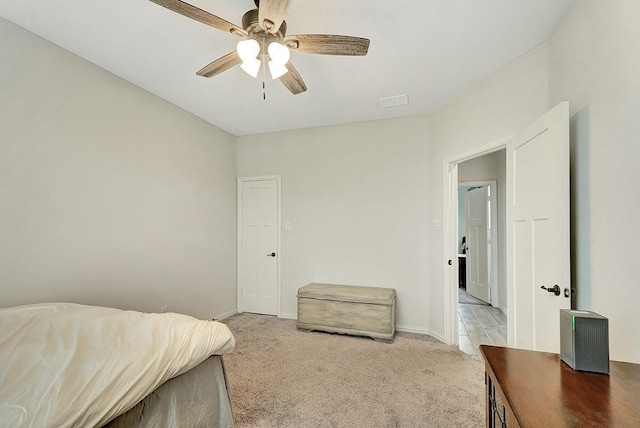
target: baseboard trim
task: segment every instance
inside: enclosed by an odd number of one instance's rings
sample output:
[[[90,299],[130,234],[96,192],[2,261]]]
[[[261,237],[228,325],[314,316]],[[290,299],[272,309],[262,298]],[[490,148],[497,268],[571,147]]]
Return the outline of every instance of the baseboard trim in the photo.
[[[443,342],[444,342],[443,336],[434,333],[424,328],[407,325],[400,324],[396,324],[396,331],[400,331],[404,333],[408,333],[425,334],[433,337]],[[288,313],[283,313],[277,318],[281,318],[293,320],[298,320],[298,314]]]
[[[213,318],[213,320],[218,321],[224,320],[225,319],[239,312],[235,309],[233,310],[228,312]]]
[[[427,334],[441,341],[446,344],[447,343],[444,337],[444,335],[436,334],[432,332],[428,332]]]
[[[407,325],[396,324],[396,331],[402,332],[419,334],[428,335],[433,337],[441,341],[446,343],[443,336],[432,332],[427,329],[420,327],[411,326]],[[297,313],[281,313],[278,318],[297,320]],[[238,311],[233,311],[227,315],[228,316],[235,314]]]
[[[296,313],[290,314],[292,313],[281,313],[279,317],[280,318],[297,320],[297,315]]]
[[[418,334],[430,336],[444,343],[446,343],[443,335],[437,334],[427,329],[420,327],[411,326],[403,325],[396,325],[396,331],[401,332]]]
[[[430,334],[430,332],[429,331],[419,327],[417,327],[405,325],[396,324],[396,331],[404,332],[409,333],[426,334]]]

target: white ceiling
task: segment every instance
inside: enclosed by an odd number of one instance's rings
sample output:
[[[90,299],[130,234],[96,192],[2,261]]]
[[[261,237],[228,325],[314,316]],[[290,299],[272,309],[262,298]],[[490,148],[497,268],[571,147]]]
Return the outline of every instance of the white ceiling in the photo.
[[[307,92],[294,96],[278,81],[266,80],[266,102],[262,97],[262,79],[253,79],[236,67],[210,79],[196,76],[196,71],[213,60],[233,50],[239,38],[170,11],[147,0],[0,0],[1,16],[219,127],[236,136],[423,114],[433,111],[494,71],[499,69],[545,40],[574,0],[293,0],[287,16],[288,34],[324,33],[348,35],[369,38],[371,43],[368,55],[363,57],[347,57],[293,53],[291,59],[308,86]],[[254,7],[253,0],[186,0],[192,4],[240,26],[242,14]],[[379,97],[408,94],[409,105],[384,109],[380,107]]]

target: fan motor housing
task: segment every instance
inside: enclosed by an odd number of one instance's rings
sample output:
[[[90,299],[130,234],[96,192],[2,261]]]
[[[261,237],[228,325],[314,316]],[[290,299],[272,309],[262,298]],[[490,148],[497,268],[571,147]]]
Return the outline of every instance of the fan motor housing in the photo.
[[[251,38],[255,35],[260,35],[261,37],[264,33],[269,39],[269,35],[280,42],[286,34],[287,26],[285,20],[280,27],[277,32],[273,33],[266,33],[259,25],[258,13],[258,9],[252,9],[245,13],[242,18],[242,26],[249,34]]]

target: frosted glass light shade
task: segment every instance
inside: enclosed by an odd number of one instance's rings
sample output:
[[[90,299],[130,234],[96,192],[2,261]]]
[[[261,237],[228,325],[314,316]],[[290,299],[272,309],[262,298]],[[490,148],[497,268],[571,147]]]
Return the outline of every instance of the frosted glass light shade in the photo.
[[[276,79],[280,77],[288,72],[288,70],[284,64],[281,64],[274,61],[269,61],[268,64],[270,72],[272,79]]]
[[[240,58],[245,62],[249,62],[256,59],[257,56],[260,52],[260,47],[257,41],[252,39],[247,39],[249,40],[244,40],[237,43],[237,52]]]
[[[261,65],[261,61],[256,58],[255,58],[245,61],[241,64],[241,68],[248,74],[253,77],[256,78]]]
[[[289,49],[285,46],[279,43],[275,42],[271,42],[268,47],[268,53],[272,61],[279,64],[283,65],[288,62],[290,57],[290,53]]]

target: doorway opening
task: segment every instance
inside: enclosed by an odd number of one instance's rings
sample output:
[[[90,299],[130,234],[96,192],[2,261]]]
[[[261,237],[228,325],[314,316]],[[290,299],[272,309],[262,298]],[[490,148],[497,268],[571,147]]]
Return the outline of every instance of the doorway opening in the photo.
[[[506,301],[506,293],[500,293],[505,288],[501,281],[504,259],[503,254],[498,255],[499,239],[504,235],[499,228],[500,220],[504,215],[504,197],[499,200],[498,180],[503,184],[505,172],[505,151],[501,150],[492,154],[482,156],[459,164],[458,201],[458,227],[457,231],[459,247],[458,260],[458,343],[461,350],[475,358],[480,359],[479,345],[484,344],[502,346],[507,345],[507,325],[506,310],[502,310],[501,303]],[[461,181],[471,178],[485,178],[494,177],[496,179],[475,181]]]
[[[504,252],[505,204],[506,165],[505,160],[506,144],[514,135],[510,135],[492,143],[449,159],[444,160],[444,179],[445,207],[444,218],[445,254],[454,268],[448,269],[445,279],[446,288],[445,297],[445,339],[448,343],[459,345],[461,349],[480,358],[477,348],[471,340],[470,331],[482,331],[480,320],[491,322],[488,314],[482,312],[483,308],[502,314],[495,317],[504,317],[495,327],[507,322],[506,318],[507,304],[505,280],[506,261]],[[498,236],[493,236],[491,261],[492,266],[490,274],[494,285],[488,305],[459,306],[459,292],[460,286],[459,263],[454,263],[460,253],[461,239],[459,232],[459,205],[458,200],[459,186],[479,187],[492,184],[491,195],[495,204],[491,217],[492,228]],[[489,336],[485,330],[485,339]],[[494,343],[503,343],[496,339]],[[465,325],[465,317],[468,321]]]
[[[559,310],[569,308],[571,295],[569,208],[569,102],[561,102],[518,133],[443,161],[444,219],[444,254],[451,268],[445,269],[444,298],[445,309],[444,330],[446,343],[458,344],[458,267],[452,261],[457,258],[458,201],[457,194],[460,166],[465,162],[506,148],[505,210],[504,223],[505,238],[501,246],[506,256],[504,266],[506,273],[502,281],[505,286],[506,302],[501,307],[507,311],[507,345],[511,347],[557,353],[560,346],[560,334],[557,324]],[[564,293],[548,293],[548,284],[564,285]]]
[[[497,184],[496,180],[488,181],[466,182],[458,182],[458,237],[459,249],[458,254],[459,302],[467,303],[486,304],[500,307],[498,268],[498,233]],[[484,161],[482,156],[478,161]]]

